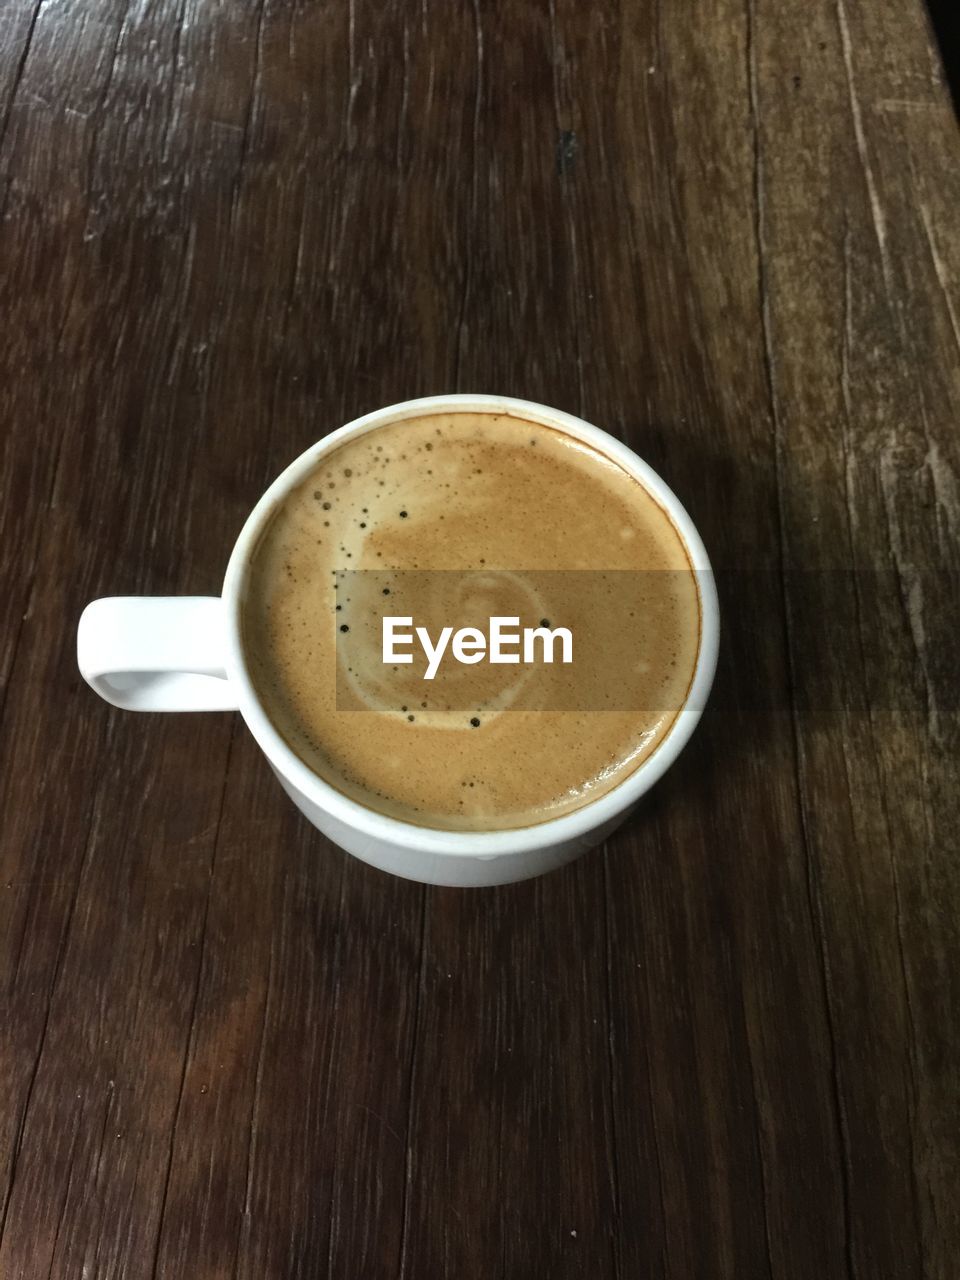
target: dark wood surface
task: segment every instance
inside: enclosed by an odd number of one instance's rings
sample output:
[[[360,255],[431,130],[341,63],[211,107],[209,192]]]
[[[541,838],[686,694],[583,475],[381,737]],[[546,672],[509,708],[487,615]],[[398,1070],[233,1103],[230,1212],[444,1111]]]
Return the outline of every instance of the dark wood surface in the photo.
[[[935,47],[919,0],[714,0],[686,9],[652,0],[325,0],[7,1],[0,9],[0,677],[0,1277],[21,1277],[713,1278],[956,1277],[960,1266],[960,831],[957,631],[960,620],[960,144]],[[237,717],[124,715],[99,702],[74,669],[75,619],[97,594],[214,592],[243,517],[271,478],[311,441],[360,412],[415,395],[455,389],[514,393],[578,412],[629,442],[669,480],[698,522],[719,571],[725,629],[716,696],[693,744],[627,828],[591,857],[539,881],[490,891],[434,890],[380,875],[331,847],[290,807]]]

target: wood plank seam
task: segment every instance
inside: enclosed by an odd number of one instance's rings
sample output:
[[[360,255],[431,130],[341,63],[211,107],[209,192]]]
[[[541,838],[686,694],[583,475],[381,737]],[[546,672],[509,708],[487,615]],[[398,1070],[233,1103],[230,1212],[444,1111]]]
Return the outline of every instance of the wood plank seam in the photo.
[[[792,731],[794,793],[799,819],[808,884],[813,874],[813,852],[807,827],[800,770],[801,745],[793,668],[793,647],[791,641],[791,617],[786,585],[785,520],[782,473],[783,432],[776,389],[775,368],[769,289],[767,281],[764,188],[764,164],[756,48],[756,0],[747,0],[746,60],[753,147],[754,225],[757,266],[757,282],[763,366],[769,413],[773,429],[773,448],[777,517],[779,571],[782,615],[786,648],[788,693]],[[839,1077],[835,1027],[831,1011],[828,959],[824,921],[810,910],[811,932],[818,943],[832,1068],[832,1085],[836,1108],[834,1123],[837,1140],[843,1204],[843,1227],[846,1269],[850,1280],[856,1280],[853,1251],[850,1194],[851,1170],[848,1149],[848,1138],[843,1121],[843,1096]]]

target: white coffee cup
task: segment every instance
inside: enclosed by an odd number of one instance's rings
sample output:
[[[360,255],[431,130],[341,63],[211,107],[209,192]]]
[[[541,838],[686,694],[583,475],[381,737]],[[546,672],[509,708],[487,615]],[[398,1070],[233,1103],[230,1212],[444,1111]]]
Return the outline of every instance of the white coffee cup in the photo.
[[[121,708],[146,711],[239,710],[287,794],[310,821],[335,843],[364,861],[396,875],[427,883],[458,886],[493,885],[527,879],[562,865],[604,840],[675,760],[695,729],[712,685],[717,660],[719,623],[717,595],[707,554],[692,521],[668,486],[634,452],[606,433],[569,414],[531,402],[498,396],[442,395],[402,402],[356,419],[309,448],[276,479],[250,513],[230,556],[221,597],[104,598],[87,605],[78,625],[78,661],[82,675],[105,700]],[[614,789],[571,813],[522,829],[462,833],[422,827],[382,815],[345,796],[316,774],[290,748],[267,717],[251,681],[241,639],[240,612],[251,554],[272,514],[324,455],[347,439],[391,422],[442,411],[487,412],[544,424],[590,444],[636,477],[669,515],[684,542],[697,577],[701,602],[701,637],[696,667],[687,700],[658,749]]]

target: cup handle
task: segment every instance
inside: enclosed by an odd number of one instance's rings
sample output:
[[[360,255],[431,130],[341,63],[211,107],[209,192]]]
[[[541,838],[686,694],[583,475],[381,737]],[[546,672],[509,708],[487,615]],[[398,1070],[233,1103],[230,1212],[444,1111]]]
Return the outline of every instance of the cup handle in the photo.
[[[104,700],[118,707],[141,711],[173,711],[236,710],[239,704],[225,669],[226,642],[224,605],[220,597],[111,597],[93,601],[85,609],[79,621],[77,639],[78,666],[84,678]]]

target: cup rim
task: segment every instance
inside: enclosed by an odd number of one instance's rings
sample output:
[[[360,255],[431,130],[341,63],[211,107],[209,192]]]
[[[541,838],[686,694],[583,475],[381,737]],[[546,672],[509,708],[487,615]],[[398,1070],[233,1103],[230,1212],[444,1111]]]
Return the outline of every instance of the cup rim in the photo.
[[[455,856],[498,856],[520,854],[577,838],[617,817],[634,804],[666,772],[689,740],[701,716],[713,682],[719,643],[719,609],[712,567],[698,531],[677,496],[654,470],[629,448],[607,432],[571,414],[528,400],[485,394],[442,394],[403,401],[358,417],[312,444],[282,471],[251,510],[233,548],[222,587],[226,618],[227,672],[245,722],[272,765],[305,797],[349,828],[413,851]],[[313,468],[320,458],[346,440],[387,424],[432,412],[469,412],[494,413],[552,427],[594,446],[637,478],[669,516],[681,536],[697,578],[701,608],[699,652],[687,698],[664,738],[649,757],[615,787],[571,812],[531,826],[489,831],[464,832],[424,826],[382,814],[344,795],[312,770],[292,749],[271,722],[256,693],[248,671],[241,638],[241,609],[246,573],[259,536],[282,500]]]

